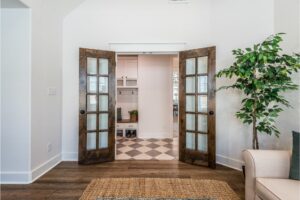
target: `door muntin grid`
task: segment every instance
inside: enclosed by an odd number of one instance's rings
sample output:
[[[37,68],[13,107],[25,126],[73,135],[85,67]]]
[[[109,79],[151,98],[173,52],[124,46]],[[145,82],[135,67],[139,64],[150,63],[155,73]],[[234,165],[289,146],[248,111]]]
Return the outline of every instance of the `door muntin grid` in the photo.
[[[186,106],[185,104],[186,112],[185,122],[186,132],[185,134],[186,138],[186,149],[206,153],[208,152],[207,148],[208,144],[208,56],[202,56],[204,57],[190,58],[185,60],[185,98]]]
[[[109,73],[109,59],[105,58],[95,58],[87,57],[87,80],[86,109],[87,112],[86,117],[87,126],[86,145],[86,149],[89,151],[100,149],[108,149],[109,121]]]

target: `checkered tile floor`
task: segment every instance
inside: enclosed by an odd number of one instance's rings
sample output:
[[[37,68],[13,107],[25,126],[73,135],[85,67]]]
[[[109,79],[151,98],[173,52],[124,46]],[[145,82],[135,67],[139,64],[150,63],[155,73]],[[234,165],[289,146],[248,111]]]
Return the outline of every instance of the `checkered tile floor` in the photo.
[[[140,139],[138,138],[134,139],[130,139],[118,137],[117,140],[117,152],[116,159],[119,160],[178,160],[178,138],[154,139]]]

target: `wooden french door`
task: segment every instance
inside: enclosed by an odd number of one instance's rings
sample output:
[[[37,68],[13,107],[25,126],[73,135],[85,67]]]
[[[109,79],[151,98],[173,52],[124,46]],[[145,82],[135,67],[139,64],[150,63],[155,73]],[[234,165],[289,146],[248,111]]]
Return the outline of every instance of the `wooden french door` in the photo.
[[[215,64],[216,52],[215,47],[210,47],[208,48],[204,48],[191,50],[180,52],[179,59],[180,64],[179,67],[180,74],[179,87],[179,117],[180,121],[179,146],[179,157],[180,161],[196,164],[208,166],[211,168],[215,168],[216,164],[215,163]]]
[[[79,164],[88,164],[112,161],[115,159],[115,70],[116,66],[115,57],[115,52],[87,49],[80,48],[80,64],[79,68],[80,88],[79,129]]]

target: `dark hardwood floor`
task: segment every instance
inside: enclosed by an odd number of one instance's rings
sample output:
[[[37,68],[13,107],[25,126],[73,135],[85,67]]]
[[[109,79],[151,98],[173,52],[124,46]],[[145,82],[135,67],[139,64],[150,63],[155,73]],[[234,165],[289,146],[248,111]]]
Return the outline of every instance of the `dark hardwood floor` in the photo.
[[[114,161],[114,162],[95,165],[82,166],[77,164],[77,162],[62,162],[50,171],[33,183],[28,185],[1,185],[1,200],[27,200],[62,199],[60,200],[78,199],[86,187],[93,178],[108,177],[166,177],[170,178],[174,177],[185,178],[213,179],[226,181],[231,187],[240,197],[242,199],[244,199],[244,180],[242,172],[218,165],[216,169],[214,170],[204,167],[195,166],[179,162],[180,161]]]

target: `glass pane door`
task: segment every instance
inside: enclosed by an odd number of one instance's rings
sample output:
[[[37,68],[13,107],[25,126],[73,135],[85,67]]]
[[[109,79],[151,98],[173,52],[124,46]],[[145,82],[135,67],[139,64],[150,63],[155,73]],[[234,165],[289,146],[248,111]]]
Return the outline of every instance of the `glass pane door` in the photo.
[[[203,49],[199,49],[181,52],[180,53],[180,96],[181,100],[180,109],[180,116],[181,120],[180,131],[180,160],[187,162],[205,161],[207,165],[213,168],[215,167],[215,131],[214,100],[214,87],[215,83],[214,79],[215,61],[215,48],[205,48]]]
[[[79,163],[86,164],[102,162],[114,160],[114,110],[115,88],[115,53],[106,51],[86,49],[80,49],[80,114],[79,151]]]

